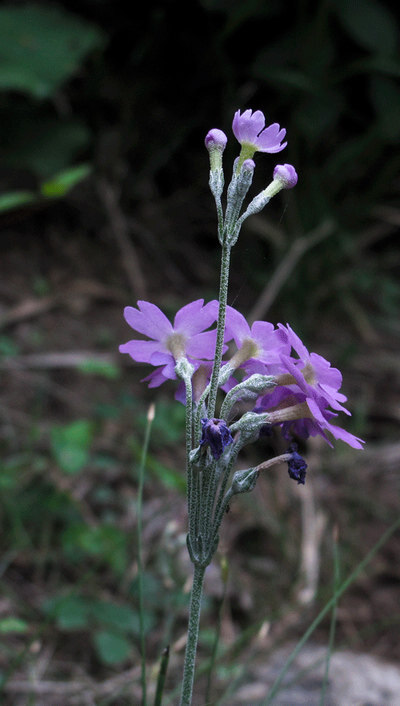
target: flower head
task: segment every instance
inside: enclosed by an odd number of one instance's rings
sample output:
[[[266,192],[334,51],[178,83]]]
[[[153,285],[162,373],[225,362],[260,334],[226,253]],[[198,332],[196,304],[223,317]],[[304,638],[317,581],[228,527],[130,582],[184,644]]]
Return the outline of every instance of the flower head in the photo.
[[[260,363],[268,367],[278,363],[280,372],[282,368],[280,357],[283,353],[290,354],[290,345],[279,334],[272,323],[261,321],[256,321],[250,327],[243,315],[232,307],[227,306],[226,311],[226,322],[227,340],[233,338],[239,351],[235,355],[233,361],[237,366],[240,365],[248,372],[254,373],[259,371],[256,363]],[[275,374],[275,369],[271,371]]]
[[[125,308],[124,315],[128,324],[139,333],[147,336],[149,340],[132,339],[119,347],[119,352],[129,354],[134,361],[148,363],[155,366],[160,366],[147,377],[152,387],[158,386],[168,379],[176,379],[175,367],[176,363],[183,358],[189,359],[196,369],[203,360],[211,360],[214,355],[216,336],[216,330],[206,331],[216,320],[218,310],[214,301],[204,305],[204,299],[199,299],[181,308],[176,314],[173,325],[158,307],[146,301],[137,301],[138,309],[130,306]]]
[[[286,147],[287,142],[281,143],[286,133],[286,129],[280,129],[279,124],[274,123],[265,128],[265,118],[263,113],[259,110],[254,112],[248,108],[242,115],[238,109],[234,116],[232,127],[234,135],[242,146],[242,150],[246,151],[244,158],[252,157],[255,151],[271,153],[278,153]]]
[[[233,439],[230,431],[224,420],[216,418],[209,419],[205,418],[201,420],[202,428],[202,434],[200,442],[200,446],[209,445],[213,459],[220,459],[225,447],[233,442]]]
[[[305,484],[305,480],[306,474],[307,464],[297,450],[297,445],[294,443],[289,447],[288,452],[291,453],[291,457],[288,462],[288,471],[290,478],[296,480],[298,484]]]
[[[288,189],[292,188],[297,184],[298,178],[297,172],[293,166],[289,164],[285,164],[283,165],[276,165],[273,172],[273,179],[281,182],[284,188]]]
[[[281,360],[288,373],[292,375],[300,390],[305,394],[307,401],[310,399],[322,404],[323,409],[329,405],[335,410],[342,411],[350,416],[350,412],[340,404],[348,399],[339,390],[342,383],[342,376],[339,370],[335,368],[323,357],[315,353],[310,353],[297,335],[288,324],[284,326],[278,323],[279,335],[282,340],[290,344],[298,356],[298,360],[286,355],[281,355]]]

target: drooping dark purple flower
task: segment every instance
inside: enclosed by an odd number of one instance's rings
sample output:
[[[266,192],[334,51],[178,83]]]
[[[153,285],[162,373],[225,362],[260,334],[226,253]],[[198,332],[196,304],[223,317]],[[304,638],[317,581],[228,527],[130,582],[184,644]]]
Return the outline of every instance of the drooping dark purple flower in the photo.
[[[200,446],[209,445],[213,458],[217,460],[221,457],[225,447],[232,443],[233,439],[230,431],[224,420],[216,418],[207,419],[206,417],[201,420],[202,428],[202,434],[200,442]]]
[[[305,461],[302,457],[297,450],[297,444],[293,443],[289,446],[288,453],[292,454],[288,462],[288,471],[290,478],[296,480],[298,484],[305,484],[306,473],[307,465]]]

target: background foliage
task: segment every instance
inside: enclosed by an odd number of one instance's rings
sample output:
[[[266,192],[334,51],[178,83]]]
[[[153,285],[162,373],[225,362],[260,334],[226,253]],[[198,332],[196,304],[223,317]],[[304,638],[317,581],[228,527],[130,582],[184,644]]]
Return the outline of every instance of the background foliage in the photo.
[[[101,703],[122,703],[130,666],[137,662],[138,632],[135,536],[136,467],[141,453],[146,403],[154,396],[137,383],[143,371],[128,367],[113,352],[129,335],[120,315],[124,304],[146,297],[171,313],[192,297],[215,297],[218,254],[212,201],[207,190],[207,157],[202,140],[210,127],[220,127],[230,134],[226,165],[237,155],[229,124],[237,107],[259,109],[288,129],[289,146],[281,158],[296,165],[300,185],[248,224],[234,254],[230,304],[259,318],[289,322],[317,349],[345,370],[345,386],[353,405],[352,432],[368,438],[363,480],[354,457],[326,455],[321,449],[308,449],[325,479],[316,482],[317,503],[343,528],[343,562],[350,567],[398,510],[393,489],[397,461],[398,317],[400,291],[398,268],[400,97],[399,23],[386,2],[342,0],[297,3],[291,13],[280,2],[199,0],[183,11],[180,3],[159,0],[128,15],[122,2],[83,0],[79,2],[7,2],[0,7],[0,215],[2,230],[0,345],[3,386],[1,500],[3,594],[0,625],[6,644],[1,662],[3,696],[16,704],[13,685],[48,649],[54,656],[51,675],[61,682],[79,666],[93,680],[92,691],[123,668],[119,695]],[[171,390],[160,395],[148,464],[145,519],[147,530],[146,618],[151,659],[183,630],[185,610],[184,508],[180,450],[183,409],[172,402]],[[288,592],[299,565],[292,544],[300,529],[286,514],[299,500],[280,490],[275,478],[266,482],[253,507],[242,504],[227,525],[229,552],[238,554],[237,573],[246,576],[241,548],[280,567],[280,590]],[[243,594],[230,596],[235,631],[250,624],[259,607],[250,587],[254,610],[247,609]],[[258,155],[254,194],[269,182],[275,160]],[[384,474],[377,492],[376,447]],[[388,655],[394,639],[389,631],[381,641]],[[368,616],[373,636],[380,635],[374,612]],[[355,646],[371,645],[359,629]],[[251,570],[248,585],[259,585]],[[349,468],[357,480],[348,484]]]

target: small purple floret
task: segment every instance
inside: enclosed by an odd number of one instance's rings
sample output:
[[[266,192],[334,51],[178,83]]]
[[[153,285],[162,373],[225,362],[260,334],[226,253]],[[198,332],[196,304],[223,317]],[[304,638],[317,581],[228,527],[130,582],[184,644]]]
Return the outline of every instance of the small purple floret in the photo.
[[[214,459],[220,459],[225,447],[233,442],[233,439],[229,429],[224,420],[216,418],[209,419],[205,418],[201,420],[202,428],[202,436],[200,442],[200,446],[208,444],[210,447],[211,453]]]
[[[297,184],[298,178],[297,172],[293,166],[289,164],[282,165],[276,165],[273,174],[273,179],[281,181],[283,185],[283,188],[289,189],[294,187]]]
[[[265,118],[263,113],[259,110],[254,112],[248,108],[242,115],[238,109],[234,116],[232,127],[235,136],[241,145],[249,145],[253,147],[255,151],[271,153],[277,153],[284,149],[288,142],[281,143],[286,133],[286,129],[280,129],[279,124],[274,123],[265,128]]]
[[[298,484],[305,484],[307,464],[297,450],[297,445],[294,443],[289,447],[288,452],[291,453],[291,457],[288,463],[288,471],[290,478],[296,480]]]
[[[222,152],[225,148],[227,143],[227,137],[223,131],[219,129],[211,129],[207,134],[205,140],[205,145],[208,150],[217,149]]]

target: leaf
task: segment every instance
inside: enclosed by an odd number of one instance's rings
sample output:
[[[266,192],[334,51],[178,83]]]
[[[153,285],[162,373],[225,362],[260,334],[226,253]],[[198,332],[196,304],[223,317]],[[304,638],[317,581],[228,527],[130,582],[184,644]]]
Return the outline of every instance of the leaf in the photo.
[[[87,626],[90,604],[86,598],[78,596],[66,596],[58,602],[54,612],[58,626],[62,629],[68,629],[70,630],[83,628]]]
[[[129,656],[131,652],[131,643],[123,636],[117,633],[101,630],[94,633],[93,638],[94,645],[100,659],[104,664],[111,665],[117,664],[126,660]]]
[[[61,469],[67,473],[72,474],[79,473],[87,463],[89,456],[89,450],[93,436],[93,424],[87,420],[78,420],[67,425],[55,427],[51,430],[51,448],[54,456]]]
[[[41,193],[48,198],[57,198],[65,195],[74,187],[89,175],[91,171],[91,166],[87,164],[82,164],[62,171],[57,174],[45,182],[41,186]]]
[[[106,601],[92,601],[90,608],[91,616],[96,620],[98,624],[102,624],[119,631],[133,634],[137,636],[140,634],[140,622],[139,613],[128,606]],[[154,613],[144,610],[143,615],[144,631],[147,633],[154,627],[155,621]]]
[[[343,26],[354,41],[367,50],[375,51],[381,54],[389,55],[396,53],[399,34],[395,16],[382,3],[375,0],[340,0],[335,4],[338,16]]]
[[[21,633],[26,633],[29,627],[27,623],[23,620],[15,617],[8,617],[0,620],[0,634]]]
[[[85,58],[90,52],[104,44],[104,34],[94,25],[60,8],[30,4],[20,6],[3,6],[0,11],[0,89],[21,91],[40,99],[47,98],[55,92],[61,84],[76,73]]]
[[[126,569],[127,559],[127,535],[119,529],[110,525],[102,525],[95,527],[89,527],[80,523],[70,524],[63,534],[62,538],[64,551],[68,555],[70,560],[82,561],[82,557],[89,556],[108,564],[119,574]]]
[[[110,627],[114,628],[123,632],[131,632],[137,623],[138,617],[136,612],[128,606],[106,601],[93,601],[91,604],[91,615],[96,619],[98,623],[106,624]]]
[[[0,195],[0,212],[8,211],[33,202],[38,198],[36,194],[32,192],[24,191],[18,191],[14,192],[10,192]]]
[[[69,170],[71,163],[88,144],[91,136],[87,127],[77,119],[63,119],[54,115],[48,106],[16,106],[12,103],[9,108],[1,113],[2,132],[0,134],[0,147],[2,154],[2,164],[18,169],[27,169],[47,180],[64,170]]]
[[[400,90],[397,84],[390,78],[379,76],[373,76],[370,82],[370,89],[371,99],[378,117],[380,130],[383,138],[396,141],[400,138]]]
[[[81,372],[87,375],[97,375],[109,379],[115,379],[119,377],[121,373],[120,368],[115,364],[111,362],[99,360],[89,358],[83,362],[77,367]]]

